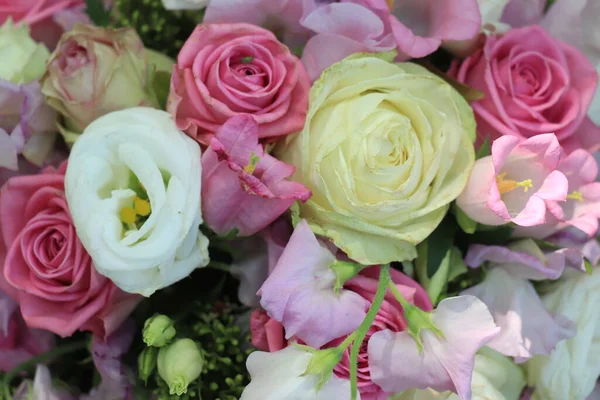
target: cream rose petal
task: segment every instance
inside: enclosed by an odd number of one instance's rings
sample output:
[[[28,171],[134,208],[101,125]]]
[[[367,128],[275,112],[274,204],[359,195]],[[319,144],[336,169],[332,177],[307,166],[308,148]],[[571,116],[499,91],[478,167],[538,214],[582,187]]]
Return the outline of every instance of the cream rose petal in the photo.
[[[70,156],[66,177],[66,195],[77,232],[84,246],[91,256],[98,271],[107,276],[125,291],[148,295],[185,277],[193,270],[208,263],[207,240],[198,229],[202,222],[200,203],[200,148],[195,142],[179,131],[168,113],[148,108],[134,108],[108,114],[91,124],[74,146]],[[137,227],[126,226],[119,217],[123,207],[131,207],[138,188],[132,186],[131,178],[135,176],[147,194],[151,212],[146,221]]]

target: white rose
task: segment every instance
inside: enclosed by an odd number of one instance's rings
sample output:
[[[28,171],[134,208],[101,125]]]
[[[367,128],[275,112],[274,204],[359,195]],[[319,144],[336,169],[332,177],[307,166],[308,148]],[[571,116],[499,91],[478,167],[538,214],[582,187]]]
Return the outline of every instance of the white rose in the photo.
[[[163,5],[166,9],[171,10],[195,10],[204,8],[208,6],[211,0],[162,0]]]
[[[259,351],[252,353],[247,360],[247,367],[251,377],[251,382],[244,390],[240,399],[241,400],[350,400],[350,381],[339,378],[333,374],[319,390],[315,389],[321,377],[317,374],[305,374],[314,355],[291,345],[282,350],[270,353]],[[361,398],[357,392],[357,400]]]
[[[199,226],[202,222],[200,201],[201,185],[201,152],[197,143],[178,130],[171,116],[166,112],[148,108],[133,108],[107,114],[90,124],[75,144],[70,155],[65,181],[67,201],[79,238],[91,257],[97,270],[111,279],[123,290],[148,296],[157,290],[170,285],[188,275],[195,269],[208,264],[207,238],[200,233]]]
[[[537,356],[533,358],[526,364],[528,375],[529,385],[535,387],[534,400],[583,400],[593,391],[600,373],[600,313],[597,308],[600,303],[600,269],[596,268],[592,275],[579,273],[561,282],[548,294],[542,297],[543,302],[550,311],[561,314],[574,321],[577,327],[577,335],[571,339],[559,342],[554,352],[547,356]]]
[[[23,24],[14,25],[10,18],[0,28],[0,52],[3,58],[0,64],[0,78],[18,84],[27,83],[39,78],[44,73],[46,66],[46,62],[50,55],[49,51],[43,44],[37,43],[32,39],[29,33],[29,28]]]
[[[525,385],[525,378],[523,372],[512,360],[493,350],[487,347],[483,347],[478,353],[475,358],[475,364],[472,379],[472,400],[518,400]],[[451,392],[446,392],[440,393],[430,389],[424,390],[412,389],[391,398],[394,400],[459,400],[459,396]]]

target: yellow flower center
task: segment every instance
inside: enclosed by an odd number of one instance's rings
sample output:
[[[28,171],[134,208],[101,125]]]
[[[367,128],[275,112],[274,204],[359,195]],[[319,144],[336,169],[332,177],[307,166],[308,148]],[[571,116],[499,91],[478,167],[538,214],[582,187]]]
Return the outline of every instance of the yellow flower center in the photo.
[[[387,3],[390,9],[393,9],[395,0],[386,0]]]
[[[583,202],[583,197],[581,192],[577,191],[573,191],[573,192],[567,195],[567,199],[575,200],[581,202]]]
[[[261,160],[260,159],[254,152],[251,152],[251,156],[250,159],[249,164],[244,167],[244,171],[249,174],[252,175],[254,172],[256,168],[257,163]]]
[[[120,210],[119,215],[120,220],[131,229],[137,228],[137,223],[140,222],[140,217],[146,217],[150,215],[151,211],[151,207],[150,202],[139,197],[135,196],[133,200],[133,207],[124,207]]]
[[[504,172],[496,176],[496,182],[498,190],[501,195],[508,193],[520,187],[524,188],[524,192],[528,192],[529,188],[533,188],[532,180],[528,179],[518,182],[514,180],[510,179],[505,179],[507,174],[508,173]]]

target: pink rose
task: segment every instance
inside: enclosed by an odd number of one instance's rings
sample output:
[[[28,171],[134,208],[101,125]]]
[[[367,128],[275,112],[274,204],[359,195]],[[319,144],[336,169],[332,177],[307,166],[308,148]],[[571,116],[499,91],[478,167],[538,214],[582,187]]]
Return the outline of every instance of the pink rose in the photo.
[[[91,331],[97,336],[106,337],[116,330],[137,304],[141,298],[121,291],[107,278],[99,274],[95,269],[90,258],[78,238],[64,196],[64,175],[67,163],[63,163],[59,170],[48,168],[38,175],[24,176],[11,178],[0,191],[0,217],[2,234],[1,247],[7,250],[5,256],[0,248],[0,287],[19,303],[22,315],[28,326],[48,330],[64,337],[72,335],[76,330]]]
[[[373,383],[371,379],[367,349],[370,337],[377,332],[387,330],[394,332],[404,331],[407,325],[403,313],[402,307],[392,294],[388,292],[374,322],[368,332],[358,357],[358,386],[362,400],[385,400],[389,394],[384,392],[377,384]],[[261,350],[272,352],[287,346],[283,326],[269,317],[262,311],[254,311],[251,320],[252,343]],[[431,311],[433,306],[424,289],[417,283],[402,273],[392,269],[390,273],[393,281],[409,303],[414,304],[426,311]],[[357,294],[371,304],[375,296],[379,277],[379,266],[373,266],[365,269],[357,276],[346,283],[344,289]],[[344,353],[343,358],[334,370],[335,375],[344,379],[349,379],[350,373],[350,347]],[[321,348],[337,347],[347,336],[343,336],[332,340]]]
[[[600,142],[600,129],[592,124],[586,116],[597,86],[598,74],[588,60],[577,50],[571,46],[554,39],[539,26],[531,26],[524,28],[511,30],[504,35],[490,36],[483,49],[454,67],[451,72],[460,81],[485,93],[484,98],[472,104],[477,120],[479,141],[487,137],[494,139],[503,135],[513,135],[522,139],[549,132],[555,133],[559,141],[569,152],[582,145],[598,146]],[[597,140],[588,140],[592,134]]]
[[[17,309],[19,305],[0,290],[0,371],[8,371],[14,368],[21,363],[26,361],[32,357],[50,350],[54,344],[54,337],[50,332],[28,328]]]
[[[229,119],[210,141],[210,145],[202,157],[202,212],[207,225],[218,234],[224,235],[237,228],[239,236],[249,236],[263,229],[285,212],[295,200],[307,201],[311,193],[304,185],[286,179],[293,175],[295,167],[278,160],[264,151],[259,141],[259,125],[250,115],[241,115]]]
[[[0,25],[10,18],[15,22],[23,22],[31,27],[33,39],[44,42],[51,48],[55,46],[63,32],[70,30],[76,22],[91,23],[85,12],[85,0],[5,0],[0,3]]]
[[[272,32],[253,25],[239,23],[235,24],[204,24],[197,27],[180,51],[171,81],[171,89],[167,107],[175,119],[180,129],[204,145],[208,145],[215,133],[232,115],[251,114],[260,126],[259,138],[274,138],[299,131],[303,127],[307,111],[309,82],[306,72],[297,57],[291,54],[288,48],[279,42]]]

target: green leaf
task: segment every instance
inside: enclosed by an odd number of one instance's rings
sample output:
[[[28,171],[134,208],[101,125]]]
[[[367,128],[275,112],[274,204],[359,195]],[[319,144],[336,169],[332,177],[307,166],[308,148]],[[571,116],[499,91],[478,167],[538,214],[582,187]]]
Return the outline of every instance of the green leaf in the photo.
[[[110,13],[104,7],[103,0],[85,0],[86,6],[86,12],[94,24],[98,26],[107,26],[109,22],[110,18]]]
[[[453,218],[447,216],[428,238],[427,257],[427,275],[430,279],[433,276],[440,266],[449,249],[451,248],[457,228],[457,226],[454,222]]]
[[[238,228],[234,228],[223,236],[219,237],[219,239],[227,241],[234,240],[237,238],[239,232]]]
[[[457,222],[459,226],[464,232],[468,234],[472,234],[476,231],[478,223],[465,214],[455,203],[454,209]]]
[[[584,264],[586,272],[590,275],[594,274],[593,273],[593,266],[591,262],[589,260],[585,259],[584,260]]]
[[[152,87],[161,108],[162,109],[166,109],[166,105],[170,89],[171,73],[163,71],[156,71],[153,78]]]
[[[476,153],[476,159],[478,159],[491,155],[491,148],[489,138],[486,138],[484,142],[479,148]]]
[[[506,242],[511,238],[514,228],[509,225],[495,226],[491,226],[480,224],[478,224],[476,239],[476,243],[488,245],[506,245]]]

